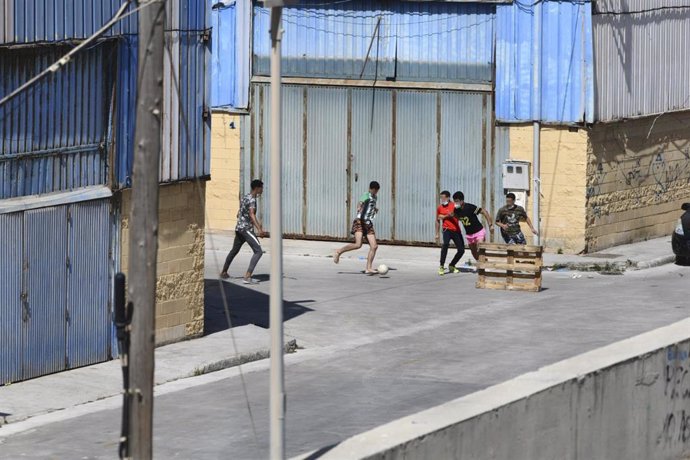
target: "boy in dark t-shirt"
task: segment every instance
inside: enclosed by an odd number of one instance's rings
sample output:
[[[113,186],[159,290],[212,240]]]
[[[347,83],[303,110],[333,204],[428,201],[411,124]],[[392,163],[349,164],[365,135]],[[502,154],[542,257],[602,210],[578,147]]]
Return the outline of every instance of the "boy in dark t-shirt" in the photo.
[[[515,204],[515,194],[509,192],[506,196],[506,205],[499,210],[496,216],[496,223],[501,229],[501,234],[504,240],[508,244],[518,244],[522,245],[526,244],[526,240],[520,226],[520,221],[525,221],[528,225],[534,235],[538,235],[537,229],[535,229],[524,208]]]
[[[464,194],[458,191],[453,194],[453,199],[455,203],[455,208],[454,215],[465,228],[467,242],[474,258],[478,261],[478,247],[479,243],[484,241],[486,236],[486,232],[478,217],[479,213],[483,215],[489,225],[489,230],[492,232],[494,228],[491,216],[488,211],[470,203],[464,202]]]

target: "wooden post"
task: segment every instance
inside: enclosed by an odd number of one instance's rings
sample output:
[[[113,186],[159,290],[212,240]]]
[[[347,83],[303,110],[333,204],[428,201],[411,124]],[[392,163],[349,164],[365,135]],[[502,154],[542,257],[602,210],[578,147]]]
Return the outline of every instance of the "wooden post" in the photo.
[[[161,149],[161,123],[162,115],[165,0],[139,0],[138,4],[145,7],[139,11],[138,95],[137,99],[132,186],[132,204],[129,258],[129,298],[133,304],[131,347],[131,402],[130,425],[131,429],[130,454],[135,459],[152,459],[155,322],[155,299],[157,252],[158,215],[159,160]]]

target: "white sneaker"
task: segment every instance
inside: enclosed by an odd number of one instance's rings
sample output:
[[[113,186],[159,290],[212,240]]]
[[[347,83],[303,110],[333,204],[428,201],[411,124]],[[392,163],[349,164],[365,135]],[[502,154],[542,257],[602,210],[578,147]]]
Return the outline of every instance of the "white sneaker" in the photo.
[[[259,280],[252,278],[246,279],[248,278],[243,278],[242,284],[252,285],[259,284]]]

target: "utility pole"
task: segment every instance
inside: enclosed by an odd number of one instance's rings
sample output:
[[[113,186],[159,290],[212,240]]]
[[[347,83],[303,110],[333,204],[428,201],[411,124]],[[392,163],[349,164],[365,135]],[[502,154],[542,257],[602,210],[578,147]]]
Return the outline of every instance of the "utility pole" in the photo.
[[[541,120],[541,96],[542,92],[541,83],[542,24],[542,7],[536,1],[532,7],[534,16],[533,23],[533,106],[532,114],[533,118],[533,211],[533,223],[536,227],[538,234],[533,236],[533,244],[539,246],[541,241],[540,200],[541,195],[540,162]]]
[[[271,132],[270,155],[271,163],[270,198],[271,208],[270,212],[271,256],[270,291],[271,368],[270,373],[270,417],[271,421],[270,434],[270,460],[283,460],[285,456],[285,412],[286,400],[284,388],[284,372],[283,307],[283,268],[282,245],[282,172],[281,145],[282,130],[281,121],[281,46],[282,32],[281,25],[282,1],[274,1],[266,6],[271,6],[271,39],[272,45],[270,69],[271,73]]]
[[[159,160],[161,148],[161,123],[162,115],[165,0],[139,0],[139,39],[136,121],[132,186],[132,207],[130,231],[128,298],[133,304],[131,347],[131,402],[130,423],[131,431],[130,454],[134,459],[152,459],[154,358],[155,332],[155,300],[158,224],[158,200]]]

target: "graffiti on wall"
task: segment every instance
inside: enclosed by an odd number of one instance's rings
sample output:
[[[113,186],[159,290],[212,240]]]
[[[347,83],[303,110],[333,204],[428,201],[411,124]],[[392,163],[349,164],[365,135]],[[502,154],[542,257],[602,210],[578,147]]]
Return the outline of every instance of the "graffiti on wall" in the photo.
[[[664,398],[672,409],[665,414],[662,431],[659,441],[667,445],[678,443],[686,444],[690,442],[690,395],[690,367],[689,352],[674,346],[667,349],[667,361],[664,372]],[[686,407],[681,409],[678,407]]]
[[[592,201],[591,211],[595,218],[612,212],[611,208],[604,206],[609,200],[601,199],[607,194],[626,192],[624,196],[612,197],[610,201],[617,201],[618,206],[613,210],[619,210],[624,206],[626,210],[636,207],[653,205],[669,201],[668,192],[690,185],[690,146],[680,150],[668,150],[661,146],[654,153],[631,158],[613,159],[607,162],[600,161],[590,166],[590,171],[588,179],[587,199],[598,198]]]

